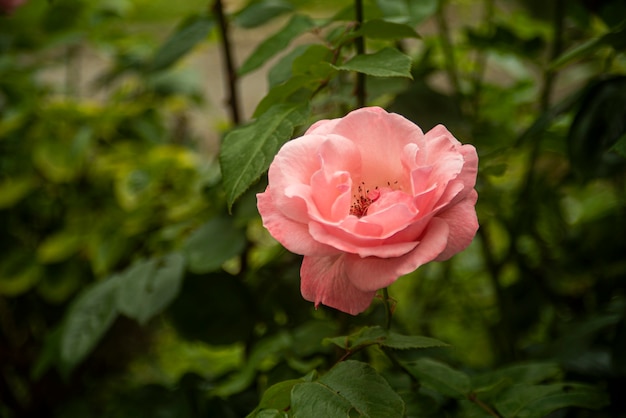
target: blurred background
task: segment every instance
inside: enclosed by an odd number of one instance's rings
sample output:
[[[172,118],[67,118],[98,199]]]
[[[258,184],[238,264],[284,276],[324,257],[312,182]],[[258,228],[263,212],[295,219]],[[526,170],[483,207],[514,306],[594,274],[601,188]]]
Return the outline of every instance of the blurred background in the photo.
[[[255,1],[37,0],[0,0],[0,417],[245,417],[257,404],[268,385],[328,368],[342,355],[323,339],[348,333],[361,325],[383,322],[384,307],[376,301],[365,314],[354,317],[302,301],[299,290],[299,257],[285,251],[262,229],[254,194],[265,187],[263,178],[229,210],[221,181],[218,153],[221,138],[229,129],[249,121],[268,91],[290,76],[289,69],[301,46],[330,43],[336,27],[346,29],[352,1],[264,0]],[[612,401],[598,412],[564,410],[552,416],[626,416],[626,175],[626,5],[622,0],[482,0],[372,0],[364,2],[365,16],[411,25],[422,37],[393,43],[412,58],[412,79],[368,77],[368,102],[402,114],[426,130],[441,122],[463,142],[474,144],[480,155],[478,212],[481,228],[471,247],[448,262],[428,264],[392,285],[388,292],[396,300],[393,328],[405,333],[434,337],[453,345],[445,361],[471,374],[522,361],[551,361],[559,365],[558,376],[598,386]],[[218,10],[226,16],[234,65],[240,69],[265,41],[281,31],[293,16],[301,15],[336,23],[301,32],[283,46],[275,46],[259,66],[236,79],[240,119],[233,118]],[[351,78],[334,79],[313,101],[310,121],[339,116],[355,107]],[[414,416],[457,416],[449,403],[438,403]],[[361,354],[385,370],[374,351]]]

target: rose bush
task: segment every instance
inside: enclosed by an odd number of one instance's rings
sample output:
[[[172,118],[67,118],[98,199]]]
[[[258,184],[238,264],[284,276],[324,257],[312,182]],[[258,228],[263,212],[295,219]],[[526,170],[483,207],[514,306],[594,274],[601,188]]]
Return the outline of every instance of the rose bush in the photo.
[[[446,260],[469,245],[478,228],[475,206],[477,195],[475,188],[478,160],[475,148],[470,145],[463,145],[441,124],[424,134],[418,126],[398,114],[389,113],[377,106],[355,110],[342,118],[318,121],[307,130],[304,135],[285,144],[275,156],[268,173],[268,188],[257,196],[258,206],[264,225],[275,239],[290,251],[304,256],[301,268],[301,291],[304,298],[318,305],[323,304],[351,314],[358,314],[369,306],[377,290],[388,286],[401,276],[432,260]]]

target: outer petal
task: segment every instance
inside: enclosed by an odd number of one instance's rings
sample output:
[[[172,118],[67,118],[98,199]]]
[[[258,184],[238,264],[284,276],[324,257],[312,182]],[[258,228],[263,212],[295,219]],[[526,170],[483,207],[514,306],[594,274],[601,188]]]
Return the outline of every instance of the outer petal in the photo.
[[[329,246],[320,243],[314,240],[309,233],[307,225],[292,220],[284,216],[281,211],[277,209],[272,199],[269,186],[265,192],[257,194],[257,206],[262,218],[264,227],[269,231],[272,236],[291,252],[298,254],[305,255],[324,256],[338,253],[338,250]]]
[[[478,195],[476,191],[472,190],[466,198],[438,215],[436,219],[441,219],[447,223],[450,231],[446,249],[435,259],[438,261],[447,260],[455,254],[465,249],[472,241],[479,227],[475,207]]]
[[[404,256],[393,258],[382,258],[374,257],[360,258],[354,255],[348,256],[345,263],[348,276],[356,288],[366,291],[371,291],[386,287],[403,275],[412,272],[422,265],[437,258],[445,249],[448,241],[449,229],[447,222],[433,217],[425,234],[415,249]]]
[[[321,303],[347,313],[354,315],[362,312],[368,308],[377,290],[365,291],[358,289],[347,277],[344,264],[346,255],[338,255],[325,257],[304,257],[301,268],[301,294],[307,300],[314,302],[316,307]]]

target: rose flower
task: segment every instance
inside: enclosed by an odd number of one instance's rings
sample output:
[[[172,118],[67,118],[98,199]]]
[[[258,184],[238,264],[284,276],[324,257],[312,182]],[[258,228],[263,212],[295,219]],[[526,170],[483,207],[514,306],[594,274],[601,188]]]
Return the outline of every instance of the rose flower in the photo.
[[[304,256],[301,268],[301,291],[304,298],[318,305],[323,304],[354,315],[368,308],[377,290],[388,286],[400,276],[411,272],[429,261],[446,260],[469,245],[478,228],[475,206],[477,195],[475,188],[478,159],[475,147],[463,145],[441,124],[424,134],[418,126],[398,114],[388,113],[378,106],[355,110],[342,118],[318,121],[301,136],[286,143],[277,154],[269,168],[267,190],[257,195],[258,208],[265,226],[273,237],[290,251]]]

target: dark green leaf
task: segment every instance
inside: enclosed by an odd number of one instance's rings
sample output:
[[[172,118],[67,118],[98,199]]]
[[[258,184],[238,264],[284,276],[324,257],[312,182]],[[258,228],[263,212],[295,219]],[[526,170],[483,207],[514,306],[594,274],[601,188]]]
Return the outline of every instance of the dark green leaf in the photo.
[[[459,399],[466,399],[470,392],[470,379],[466,374],[452,368],[444,363],[427,358],[422,358],[417,360],[408,362],[403,362],[404,367],[425,386],[443,394],[444,395]]]
[[[184,253],[187,258],[188,269],[192,272],[197,274],[211,272],[219,269],[224,262],[237,255],[242,252],[246,244],[246,239],[244,231],[234,225],[233,218],[224,216],[212,219],[203,225],[191,234],[184,245]]]
[[[294,107],[298,102],[307,102],[310,98],[315,88],[319,85],[319,81],[307,75],[298,75],[290,78],[285,82],[273,87],[257,106],[253,116],[258,117],[269,111],[272,106],[276,106],[292,102]]]
[[[420,37],[413,27],[405,24],[391,22],[378,19],[366,21],[356,33],[358,35],[362,35],[367,38],[378,39],[397,40],[407,38],[418,38]]]
[[[582,99],[582,103],[570,127],[568,137],[569,153],[574,169],[586,177],[600,175],[605,172],[615,155],[609,151],[626,132],[626,76],[617,76],[590,83]],[[624,160],[620,159],[617,163]]]
[[[412,78],[411,71],[411,58],[394,48],[385,48],[375,53],[371,54],[358,55],[342,65],[335,66],[338,70],[354,71],[373,76],[384,77],[401,77]]]
[[[364,327],[356,333],[350,336],[346,336],[330,338],[325,340],[349,351],[353,351],[371,345],[377,344],[381,346],[396,349],[414,349],[440,347],[446,347],[449,345],[433,338],[418,336],[412,336],[402,335],[385,329],[379,326],[372,327]]]
[[[270,109],[249,125],[237,128],[229,133],[224,139],[220,152],[220,160],[227,201],[230,208],[239,196],[266,171],[278,150],[291,136],[296,126],[302,125],[308,119],[309,109],[308,104],[298,105],[289,104],[272,106]]]
[[[268,388],[264,393],[258,406],[247,418],[261,417],[264,410],[279,411],[284,411],[289,409],[291,402],[291,392],[294,386],[304,381],[301,379],[294,379],[280,382]]]
[[[522,384],[514,386],[498,397],[494,405],[502,416],[525,418],[542,418],[554,411],[566,407],[576,407],[598,409],[608,404],[608,396],[596,388],[581,384],[559,383],[547,385],[528,385]]]
[[[298,45],[278,60],[268,72],[268,80],[270,88],[280,84],[288,80],[292,75],[292,67],[294,60],[305,52],[311,45]]]
[[[356,411],[360,416],[373,418],[380,417],[390,418],[403,417],[405,408],[403,400],[375,370],[367,364],[355,361],[346,361],[338,364],[324,376],[315,382],[297,384],[293,389],[291,397],[293,414],[301,418],[338,417],[349,417],[352,410]]]
[[[215,23],[211,17],[203,16],[192,16],[183,22],[176,30],[157,50],[150,63],[149,69],[152,71],[159,71],[170,67],[191,50],[196,45],[207,38]]]
[[[239,70],[239,74],[243,75],[252,71],[260,67],[271,58],[278,53],[283,51],[289,44],[295,38],[311,29],[315,26],[313,21],[309,17],[302,15],[294,15],[288,23],[276,33],[263,41],[244,62]]]
[[[71,369],[82,361],[93,349],[112,324],[117,316],[117,293],[119,285],[118,275],[113,277],[86,288],[75,300],[67,312],[60,341],[60,358],[62,365],[68,369]]]
[[[536,363],[517,364],[495,370],[491,372],[483,374],[472,379],[473,387],[478,388],[488,386],[496,383],[502,380],[506,380],[510,384],[515,384],[524,383],[533,384],[540,383],[548,379],[557,377],[562,372],[556,363],[540,362]]]
[[[181,254],[173,253],[159,259],[153,259],[143,260],[135,263],[119,277],[118,307],[119,311],[129,317],[136,320],[141,324],[145,323],[168,306],[179,293],[184,271],[184,259]]]
[[[263,1],[255,1],[251,2],[247,5],[234,16],[233,21],[236,25],[245,28],[253,28],[262,25],[274,18],[293,10],[293,5],[286,1],[282,0],[265,0]]]

